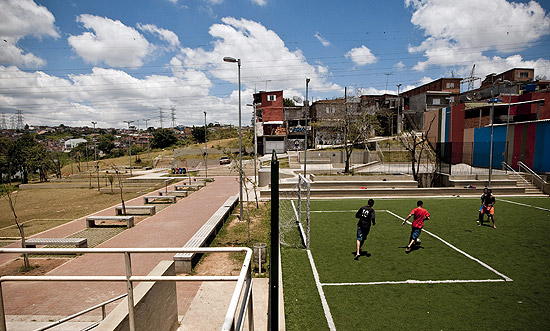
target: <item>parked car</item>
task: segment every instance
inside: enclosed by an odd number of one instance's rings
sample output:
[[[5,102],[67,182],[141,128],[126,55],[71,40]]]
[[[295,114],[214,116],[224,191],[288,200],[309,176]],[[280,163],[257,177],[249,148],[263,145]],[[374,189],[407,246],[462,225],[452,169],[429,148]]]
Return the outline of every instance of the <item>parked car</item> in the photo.
[[[221,157],[219,161],[220,165],[226,164],[230,164],[231,162],[231,161],[228,156],[224,156],[222,157]]]

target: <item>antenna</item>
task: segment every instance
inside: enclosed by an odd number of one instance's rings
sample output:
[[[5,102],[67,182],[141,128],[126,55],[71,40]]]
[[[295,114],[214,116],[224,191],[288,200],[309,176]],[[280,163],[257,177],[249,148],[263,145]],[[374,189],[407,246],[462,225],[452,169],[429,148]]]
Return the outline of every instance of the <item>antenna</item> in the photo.
[[[303,99],[299,96],[293,96],[292,100],[293,99],[296,103],[302,103],[303,101]]]
[[[388,86],[389,76],[394,74],[392,73],[385,73],[383,74],[387,76],[385,91],[386,90],[387,92]]]

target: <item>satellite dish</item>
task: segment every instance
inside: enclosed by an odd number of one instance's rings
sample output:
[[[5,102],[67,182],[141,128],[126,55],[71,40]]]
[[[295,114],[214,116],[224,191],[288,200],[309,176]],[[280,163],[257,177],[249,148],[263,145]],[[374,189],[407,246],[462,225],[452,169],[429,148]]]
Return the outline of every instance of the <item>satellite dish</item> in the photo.
[[[302,98],[298,96],[294,96],[293,99],[296,103],[302,103],[303,101],[303,99]]]

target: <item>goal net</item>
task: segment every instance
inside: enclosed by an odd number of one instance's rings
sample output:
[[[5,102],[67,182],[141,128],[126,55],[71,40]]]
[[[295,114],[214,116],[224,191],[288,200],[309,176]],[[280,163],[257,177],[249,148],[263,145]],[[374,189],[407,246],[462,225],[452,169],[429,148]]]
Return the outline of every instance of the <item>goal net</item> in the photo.
[[[280,200],[279,204],[280,240],[281,244],[287,246],[304,249],[309,249],[310,237],[310,191],[311,181],[300,174],[297,182],[280,185],[279,196]]]

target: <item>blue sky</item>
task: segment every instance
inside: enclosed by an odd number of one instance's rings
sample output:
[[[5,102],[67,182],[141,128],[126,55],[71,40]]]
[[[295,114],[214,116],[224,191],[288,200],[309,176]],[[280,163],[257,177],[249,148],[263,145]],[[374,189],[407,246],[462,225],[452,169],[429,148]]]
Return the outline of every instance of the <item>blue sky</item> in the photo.
[[[0,0],[0,125],[10,125],[15,113],[20,109],[28,125],[51,125],[90,126],[93,120],[100,127],[124,127],[129,119],[142,129],[147,118],[149,126],[159,127],[161,111],[164,128],[171,125],[173,112],[178,125],[202,125],[206,110],[208,122],[238,124],[237,64],[222,62],[224,55],[241,59],[243,123],[250,123],[252,92],[262,90],[284,90],[285,97],[305,96],[305,78],[310,77],[309,94],[311,100],[342,97],[346,86],[349,94],[368,94],[397,93],[397,84],[402,84],[401,90],[407,90],[442,77],[467,77],[475,63],[477,77],[518,67],[535,68],[535,75],[550,77],[550,5],[548,1],[464,0],[460,1],[432,0],[379,1],[371,0],[321,1],[253,0]]]

